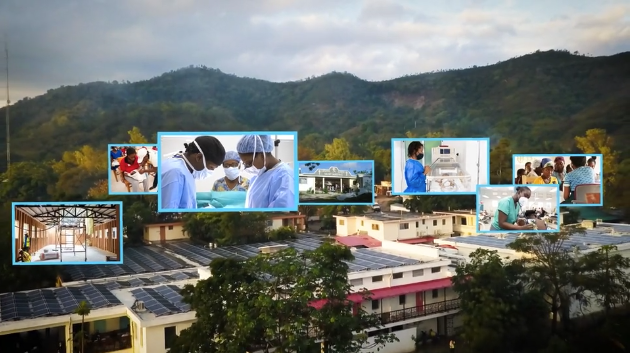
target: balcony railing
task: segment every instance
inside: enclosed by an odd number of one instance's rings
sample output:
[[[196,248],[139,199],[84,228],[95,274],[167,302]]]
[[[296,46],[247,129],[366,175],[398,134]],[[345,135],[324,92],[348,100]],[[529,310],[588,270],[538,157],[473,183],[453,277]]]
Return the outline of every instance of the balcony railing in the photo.
[[[100,333],[86,337],[85,343],[85,353],[97,353],[112,352],[132,348],[132,338],[129,329],[122,329],[104,333]],[[74,352],[81,352],[80,344],[77,339],[74,344]]]
[[[402,309],[388,312],[384,312],[380,314],[382,324],[387,324],[411,319],[426,316],[452,311],[460,308],[460,299],[454,299],[428,304],[421,306]]]

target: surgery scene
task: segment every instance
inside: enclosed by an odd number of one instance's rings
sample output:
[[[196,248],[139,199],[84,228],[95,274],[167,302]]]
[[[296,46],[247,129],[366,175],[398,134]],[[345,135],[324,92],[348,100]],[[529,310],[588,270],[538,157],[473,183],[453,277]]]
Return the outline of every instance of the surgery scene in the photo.
[[[559,207],[558,198],[558,185],[530,186],[481,186],[477,195],[478,210],[478,233],[503,233],[542,232],[559,232],[557,212]]]
[[[592,155],[555,156],[541,155],[513,155],[514,184],[521,185],[532,184],[536,185],[555,184],[559,185],[560,191],[560,200],[563,205],[603,206],[602,193],[603,189],[601,183],[603,170],[602,163],[603,157],[600,153]]]
[[[392,194],[397,195],[438,194],[474,194],[478,185],[484,185],[489,183],[489,139],[485,138],[473,139],[392,139]]]
[[[199,136],[174,133],[158,133],[160,153],[160,186],[158,196],[158,212],[182,212],[187,210],[204,211],[222,210],[239,211],[295,211],[297,207],[297,197],[298,193],[295,177],[296,155],[295,151],[296,133],[286,132],[275,134],[256,134],[244,135],[213,133]]]
[[[109,148],[110,166],[111,172],[108,177],[109,193],[114,195],[121,194],[148,194],[157,192],[158,180],[157,174],[158,156],[158,152],[157,145],[117,145],[109,144]]]

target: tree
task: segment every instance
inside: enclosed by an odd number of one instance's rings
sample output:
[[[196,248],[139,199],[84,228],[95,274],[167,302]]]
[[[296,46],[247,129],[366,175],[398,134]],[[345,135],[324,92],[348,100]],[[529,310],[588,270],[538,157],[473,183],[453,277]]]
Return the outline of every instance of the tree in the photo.
[[[100,180],[95,183],[93,187],[92,187],[88,190],[87,195],[92,199],[98,200],[107,197],[109,194],[109,181],[107,180]]]
[[[604,245],[595,251],[584,255],[581,259],[585,267],[584,270],[586,274],[584,286],[594,295],[596,301],[604,310],[606,317],[609,317],[611,310],[617,306],[624,305],[630,302],[630,260],[617,252],[618,248],[612,245]]]
[[[298,146],[298,160],[301,161],[307,161],[316,159],[317,155],[316,151],[314,149],[307,147]]]
[[[139,128],[134,126],[128,133],[130,140],[129,138],[129,143],[132,144],[148,144],[149,142],[147,138],[141,133]]]
[[[51,162],[19,162],[11,165],[11,177],[6,173],[0,175],[0,181],[6,180],[8,181],[0,183],[0,200],[15,201],[27,201],[31,202],[38,201],[50,201],[51,197],[54,193],[54,184],[56,181],[56,176],[53,171]]]
[[[197,322],[182,332],[171,349],[171,353],[186,353],[192,351],[203,353],[223,353],[252,351],[305,352],[320,346],[319,340],[324,342],[325,352],[357,353],[362,350],[367,339],[364,335],[354,336],[369,328],[379,328],[379,318],[360,309],[353,314],[354,303],[347,299],[351,289],[347,278],[348,266],[346,262],[353,259],[351,249],[324,243],[319,249],[300,253],[293,249],[288,249],[272,254],[262,254],[242,262],[229,259],[218,259],[209,264],[213,277],[198,282],[196,286],[187,285],[182,292],[184,299],[196,312]],[[376,344],[372,348],[381,348],[385,343],[397,340],[390,334],[382,334],[375,337]],[[318,310],[311,305],[314,300],[326,300],[322,308]]]
[[[75,151],[68,151],[63,154],[62,159],[53,163],[52,168],[58,177],[57,188],[57,192],[63,192],[67,194],[81,194],[85,195],[86,191],[98,180],[103,178],[110,169],[109,162],[109,158],[105,151],[96,151],[90,146],[86,145]]]
[[[602,181],[606,190],[607,187],[615,183],[615,179],[617,174],[619,161],[619,152],[614,149],[614,142],[613,138],[607,135],[606,130],[602,129],[590,129],[586,131],[585,136],[576,136],[575,139],[576,146],[585,154],[603,154],[603,161],[599,161],[603,167]]]
[[[510,139],[502,138],[494,148],[492,148],[490,155],[490,171],[491,173],[490,178],[492,184],[513,184],[512,161],[512,154]]]
[[[208,242],[216,243],[220,245],[231,245],[252,243],[268,240],[267,231],[267,225],[268,215],[264,213],[245,212],[241,213],[205,213],[187,214],[183,216],[184,230],[193,238]]]
[[[305,230],[308,230],[308,226],[310,218],[316,215],[318,210],[318,208],[314,206],[299,205],[298,208],[299,214],[305,216],[305,221],[304,219],[305,225]]]
[[[85,329],[85,316],[89,315],[91,311],[89,304],[85,301],[81,301],[77,307],[74,311],[74,313],[81,316],[81,330],[74,336],[76,340],[78,337],[81,347],[81,353],[85,353],[85,338],[88,333]]]
[[[575,255],[575,250],[565,247],[565,241],[576,235],[584,232],[584,228],[574,227],[561,227],[560,232],[554,233],[541,233],[516,239],[513,243],[509,243],[507,247],[525,254],[521,259],[515,260],[526,268],[527,280],[531,289],[542,292],[552,315],[551,330],[555,334],[557,330],[557,324],[560,319],[565,329],[569,326],[571,304],[575,301],[582,305],[588,305],[587,298],[583,295],[587,289],[584,284],[585,269]]]
[[[355,160],[359,158],[351,152],[351,148],[347,140],[340,138],[334,138],[331,144],[325,144],[323,155],[322,153],[323,160],[343,161],[344,160]]]
[[[461,313],[463,317],[463,336],[472,352],[495,352],[500,353],[523,347],[529,341],[528,337],[534,338],[533,342],[540,341],[540,336],[534,337],[538,332],[537,327],[541,327],[546,315],[546,308],[540,300],[540,294],[528,292],[522,281],[525,269],[519,264],[515,262],[504,263],[496,251],[478,249],[469,255],[470,260],[456,268],[456,274],[452,279],[454,289],[458,294],[461,301]]]
[[[274,229],[268,232],[268,240],[273,241],[284,240],[295,239],[297,235],[296,230],[291,227],[286,226],[288,227],[281,227],[277,229]]]

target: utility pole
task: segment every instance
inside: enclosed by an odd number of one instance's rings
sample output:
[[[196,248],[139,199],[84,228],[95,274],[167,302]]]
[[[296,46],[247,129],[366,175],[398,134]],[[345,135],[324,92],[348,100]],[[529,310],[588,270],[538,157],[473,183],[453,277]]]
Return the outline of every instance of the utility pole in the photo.
[[[9,77],[9,63],[8,40],[5,34],[5,43],[4,50],[5,48],[6,70],[6,93],[7,97],[5,110],[6,116],[6,133],[7,155],[7,174],[9,180],[11,176],[11,169],[10,165],[11,163],[10,140],[10,104]]]

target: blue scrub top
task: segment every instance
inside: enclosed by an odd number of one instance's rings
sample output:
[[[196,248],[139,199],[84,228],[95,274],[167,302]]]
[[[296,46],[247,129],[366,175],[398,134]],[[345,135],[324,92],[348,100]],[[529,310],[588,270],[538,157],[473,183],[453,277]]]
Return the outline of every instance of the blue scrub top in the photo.
[[[420,161],[412,159],[408,159],[406,163],[405,168],[404,174],[407,185],[407,187],[404,191],[404,193],[426,193],[427,189],[426,182],[426,176],[424,173],[425,169],[423,165]]]
[[[280,165],[255,177],[250,180],[249,194],[247,200],[246,208],[296,208],[295,197],[295,188],[294,171],[285,163],[281,163]]]
[[[494,218],[491,225],[494,229],[499,230],[503,229],[499,225],[499,211],[507,215],[507,223],[513,224],[517,221],[521,208],[520,204],[516,201],[516,205],[512,196],[499,200],[494,216]]]
[[[159,166],[161,175],[160,196],[160,201],[162,209],[197,209],[196,190],[196,186],[195,181],[184,160],[180,158],[169,158],[161,161]]]

